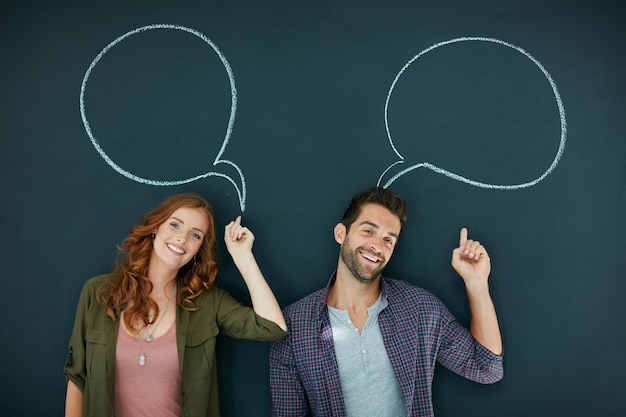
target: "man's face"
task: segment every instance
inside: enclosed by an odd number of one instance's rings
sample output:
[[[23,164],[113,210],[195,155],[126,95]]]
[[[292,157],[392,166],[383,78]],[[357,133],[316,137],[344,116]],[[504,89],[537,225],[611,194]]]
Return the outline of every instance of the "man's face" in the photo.
[[[340,260],[357,280],[364,283],[374,282],[380,275],[390,259],[398,239],[401,229],[401,224],[398,217],[382,206],[375,204],[367,204],[362,207],[360,214],[346,233],[345,226],[339,224],[336,229],[336,238],[340,244]]]

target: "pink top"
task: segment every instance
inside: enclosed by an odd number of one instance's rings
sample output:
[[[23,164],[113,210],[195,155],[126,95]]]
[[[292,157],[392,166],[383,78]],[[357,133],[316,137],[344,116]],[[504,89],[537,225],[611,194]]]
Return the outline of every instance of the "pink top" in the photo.
[[[181,378],[176,341],[176,331],[175,321],[163,336],[154,338],[151,342],[131,336],[124,330],[120,320],[116,350],[115,387],[115,417],[137,417],[141,416],[150,417],[181,417],[180,394]],[[142,347],[146,362],[142,367],[139,363]]]

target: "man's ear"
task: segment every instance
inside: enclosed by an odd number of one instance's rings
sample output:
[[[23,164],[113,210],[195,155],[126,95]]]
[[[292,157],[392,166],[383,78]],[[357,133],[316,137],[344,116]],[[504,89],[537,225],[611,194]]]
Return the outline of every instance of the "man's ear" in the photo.
[[[335,226],[334,231],[334,236],[337,243],[342,244],[345,238],[347,231],[345,226],[343,223],[339,223]]]

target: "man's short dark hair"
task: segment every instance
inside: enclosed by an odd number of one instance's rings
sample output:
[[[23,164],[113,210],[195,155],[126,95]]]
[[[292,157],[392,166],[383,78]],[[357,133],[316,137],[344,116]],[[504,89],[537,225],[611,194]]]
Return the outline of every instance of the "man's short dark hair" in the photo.
[[[402,227],[405,223],[408,215],[407,205],[404,199],[390,189],[376,186],[372,187],[360,192],[353,196],[341,219],[341,224],[342,222],[348,231],[353,222],[354,223],[360,214],[363,206],[367,204],[376,204],[384,207],[399,218]]]

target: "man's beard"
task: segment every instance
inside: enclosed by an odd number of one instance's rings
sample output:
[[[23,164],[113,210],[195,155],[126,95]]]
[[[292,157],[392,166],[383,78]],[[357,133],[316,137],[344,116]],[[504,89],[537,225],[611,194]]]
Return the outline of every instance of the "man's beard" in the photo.
[[[340,248],[340,255],[342,260],[355,278],[359,281],[367,284],[376,281],[380,276],[385,266],[384,258],[380,263],[380,266],[370,272],[364,271],[359,262],[360,257],[359,250],[376,256],[380,258],[381,256],[370,251],[365,250],[362,248],[358,248],[352,251],[349,248],[347,236]]]

